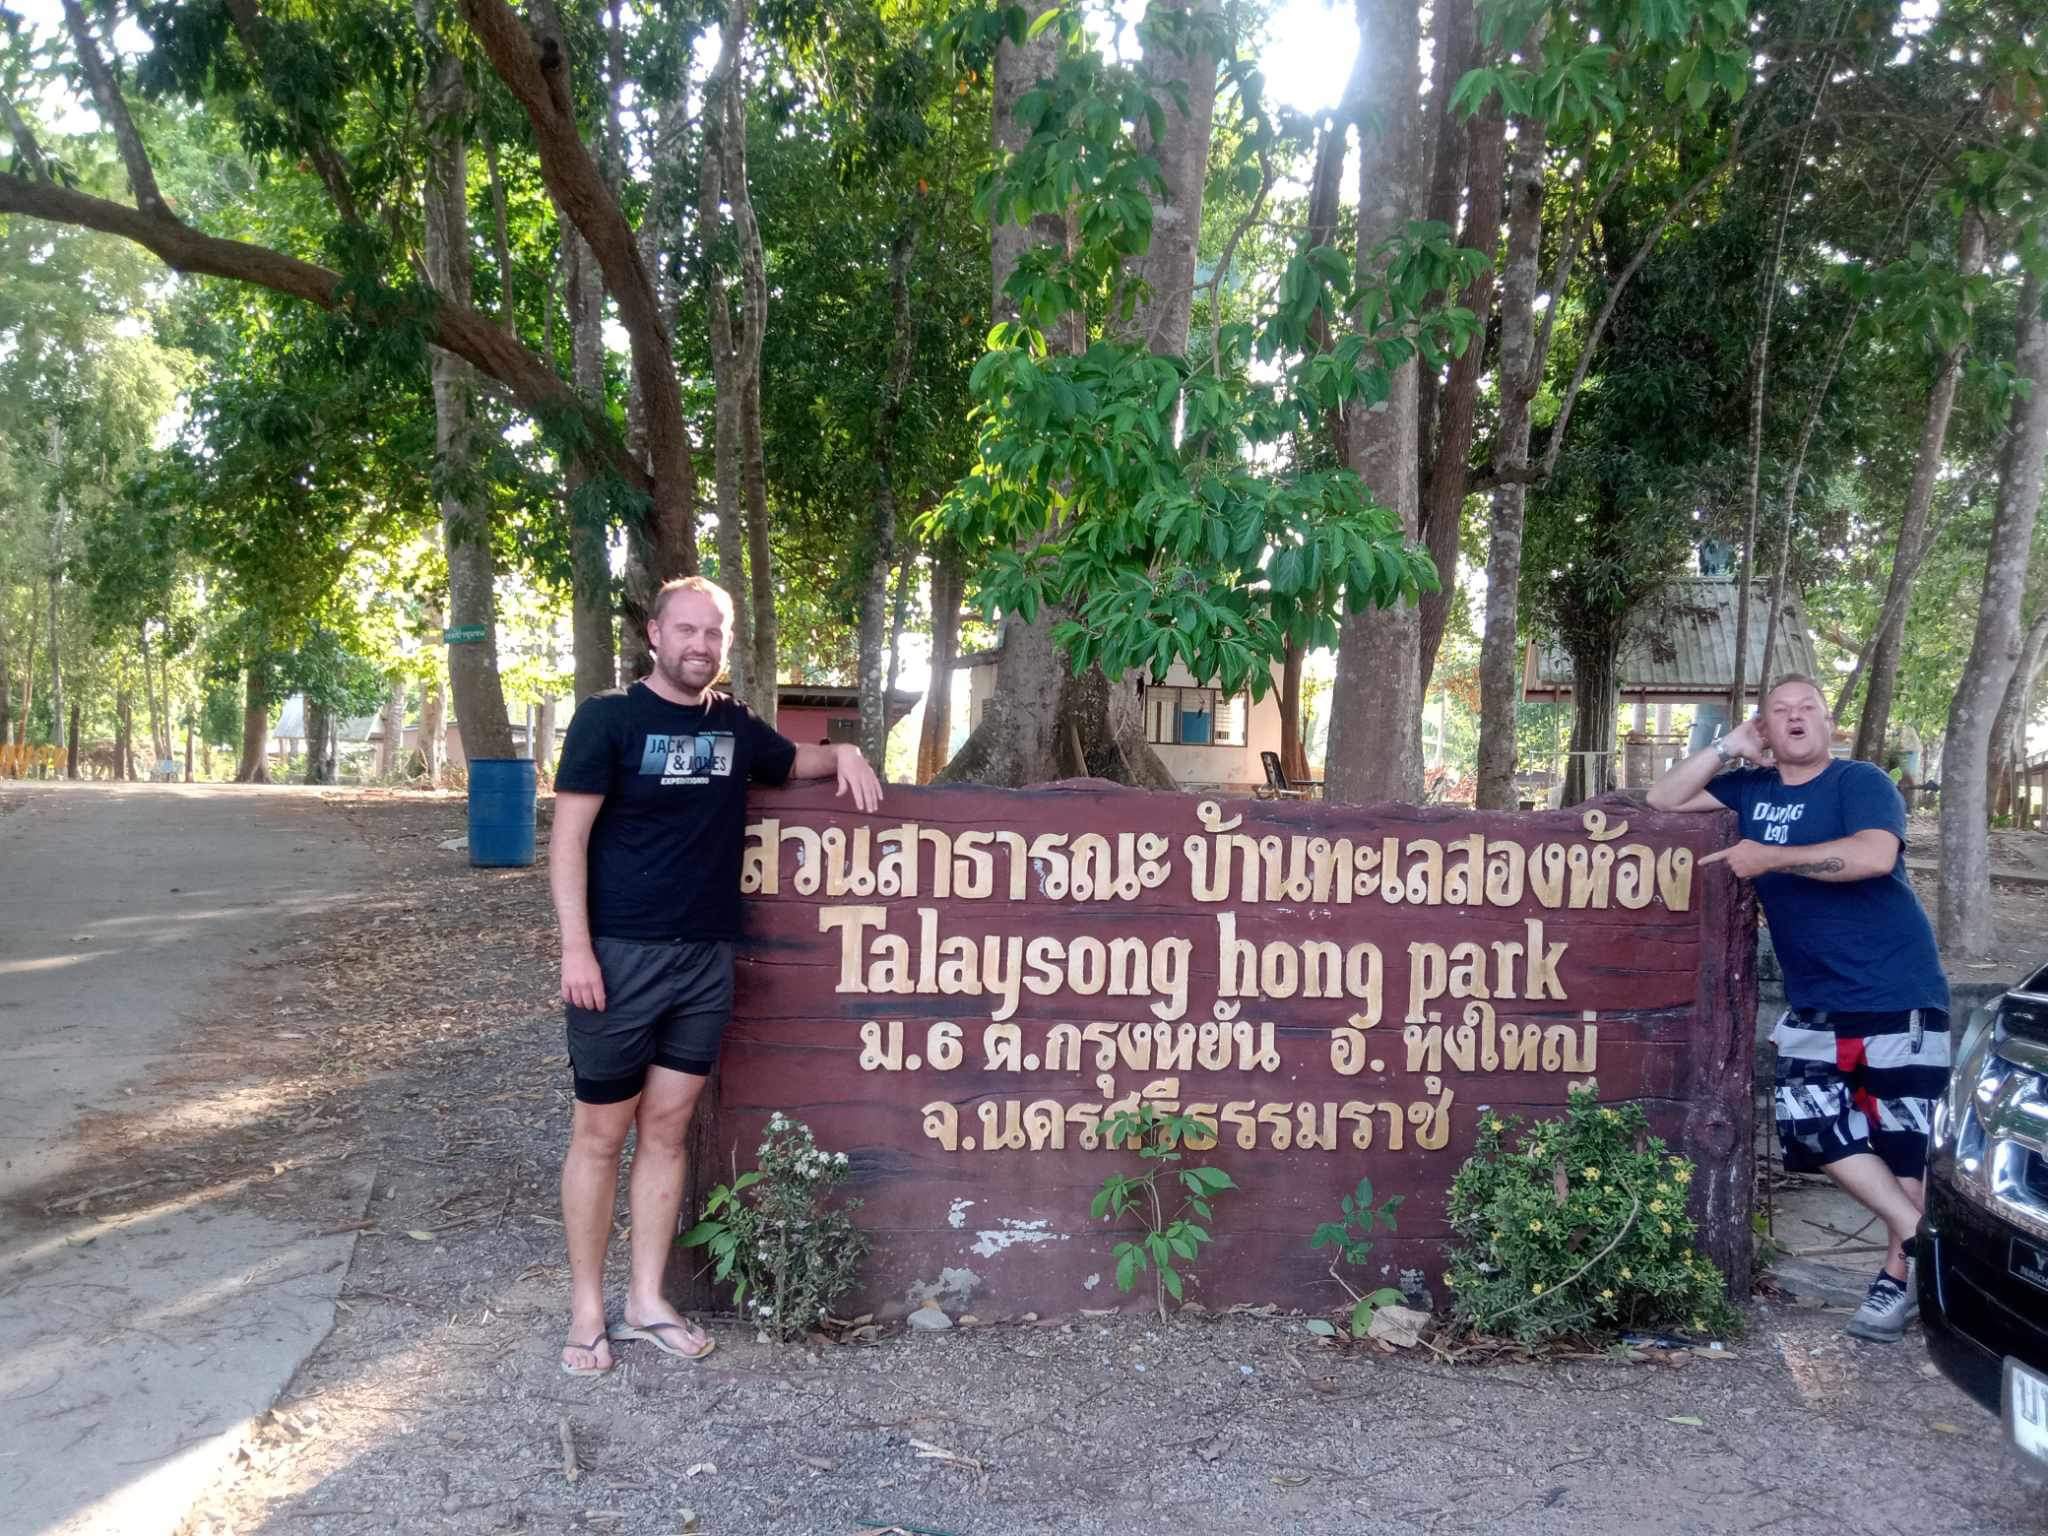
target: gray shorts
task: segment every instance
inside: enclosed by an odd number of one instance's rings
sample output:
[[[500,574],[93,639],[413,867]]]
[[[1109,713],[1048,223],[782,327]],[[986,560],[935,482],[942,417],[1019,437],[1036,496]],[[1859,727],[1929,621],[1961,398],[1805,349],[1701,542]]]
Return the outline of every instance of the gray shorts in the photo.
[[[731,940],[650,942],[599,937],[593,945],[605,985],[605,1008],[600,1012],[566,1004],[567,1039],[578,1101],[608,1105],[631,1099],[641,1091],[650,1065],[704,1077],[711,1071],[733,1006],[734,946]]]

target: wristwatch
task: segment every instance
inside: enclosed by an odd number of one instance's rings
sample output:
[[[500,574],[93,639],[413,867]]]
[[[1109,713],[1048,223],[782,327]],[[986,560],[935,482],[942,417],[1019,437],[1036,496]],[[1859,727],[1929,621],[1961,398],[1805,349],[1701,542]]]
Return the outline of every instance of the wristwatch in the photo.
[[[1712,749],[1723,764],[1727,764],[1736,761],[1738,755],[1729,751],[1724,744],[1724,738],[1715,738],[1711,744]]]

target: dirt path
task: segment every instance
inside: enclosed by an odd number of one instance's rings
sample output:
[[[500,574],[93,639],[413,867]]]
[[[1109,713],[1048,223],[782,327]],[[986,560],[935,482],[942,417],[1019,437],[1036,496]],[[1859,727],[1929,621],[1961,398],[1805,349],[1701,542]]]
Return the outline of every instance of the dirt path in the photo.
[[[304,1099],[291,1071],[305,1039],[286,1024],[298,986],[286,959],[298,924],[337,903],[358,900],[374,861],[317,798],[287,790],[31,783],[0,786],[0,1174],[0,1502],[7,1529],[28,1532],[168,1532],[235,1450],[245,1429],[329,1329],[371,1170],[304,1135],[281,1150],[274,1130]]]
[[[1917,1332],[1889,1349],[1844,1339],[1841,1314],[1771,1302],[1752,1308],[1749,1331],[1721,1354],[1445,1365],[1424,1354],[1339,1354],[1287,1316],[987,1319],[985,1326],[810,1349],[763,1346],[729,1320],[713,1323],[720,1351],[694,1368],[625,1344],[619,1371],[597,1382],[566,1381],[555,1370],[566,1284],[554,1192],[569,1108],[543,871],[476,872],[437,845],[461,830],[460,802],[346,801],[339,810],[387,860],[378,904],[334,915],[300,963],[321,1000],[308,1022],[323,1057],[323,1104],[381,1169],[332,1335],[300,1372],[246,1453],[195,1510],[186,1535],[526,1531],[836,1536],[894,1527],[963,1536],[1181,1528],[1269,1533],[1523,1531],[1534,1533],[1917,1532],[1956,1524],[1985,1536],[2038,1531],[2037,1491],[1997,1442],[1992,1420],[1930,1372]],[[576,1453],[576,1476],[563,1471],[563,1425]]]

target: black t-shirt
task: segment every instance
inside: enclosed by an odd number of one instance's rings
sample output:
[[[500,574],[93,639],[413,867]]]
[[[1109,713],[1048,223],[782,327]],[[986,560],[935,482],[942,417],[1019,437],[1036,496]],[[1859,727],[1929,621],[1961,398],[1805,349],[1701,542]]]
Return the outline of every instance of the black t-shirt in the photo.
[[[798,748],[729,696],[710,692],[699,707],[678,706],[639,683],[591,696],[579,706],[568,729],[554,780],[558,790],[606,797],[589,836],[587,901],[591,936],[648,941],[733,939],[740,931],[740,883],[747,783],[782,784],[788,777]]]

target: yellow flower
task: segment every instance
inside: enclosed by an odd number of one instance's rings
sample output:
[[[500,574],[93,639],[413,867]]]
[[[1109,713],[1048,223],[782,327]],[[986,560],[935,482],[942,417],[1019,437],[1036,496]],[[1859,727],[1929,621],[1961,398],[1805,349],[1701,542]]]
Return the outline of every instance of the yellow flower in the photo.
[[[1499,1240],[1503,1235],[1501,1230],[1496,1229],[1491,1233],[1493,1240]]]
[[[1487,1126],[1488,1130],[1496,1134],[1502,1131],[1504,1127],[1502,1121],[1497,1118],[1493,1118],[1488,1121]]]
[[[1448,1273],[1445,1277],[1445,1284],[1447,1288],[1456,1288],[1457,1284],[1456,1276]]]
[[[1673,1172],[1673,1177],[1680,1185],[1689,1184],[1692,1177],[1692,1169],[1685,1167],[1679,1167]]]
[[[1663,1201],[1653,1199],[1649,1204],[1648,1209],[1653,1213],[1661,1212],[1663,1209]]]
[[[1697,1332],[1703,1332],[1707,1329],[1704,1321],[1700,1318],[1696,1317],[1691,1320],[1690,1327]]]
[[[1600,1293],[1600,1298],[1604,1301],[1608,1301],[1613,1299],[1614,1293],[1611,1288],[1603,1288]]]
[[[1663,1234],[1670,1235],[1672,1231],[1672,1227],[1670,1221],[1663,1221],[1659,1223]]]
[[[1600,1176],[1600,1169],[1596,1166],[1588,1166],[1583,1171],[1583,1175],[1587,1180],[1597,1181]]]
[[[1536,1295],[1540,1295],[1545,1288],[1541,1282],[1532,1283],[1531,1290],[1532,1294]]]
[[[1540,1233],[1543,1229],[1543,1223],[1539,1220],[1532,1220],[1529,1224],[1529,1231],[1533,1233]]]
[[[1614,1121],[1618,1119],[1618,1114],[1613,1108],[1604,1108],[1601,1112],[1604,1119],[1610,1121]]]
[[[1632,1269],[1628,1267],[1624,1267],[1619,1272],[1619,1278],[1626,1281],[1632,1278]]]

